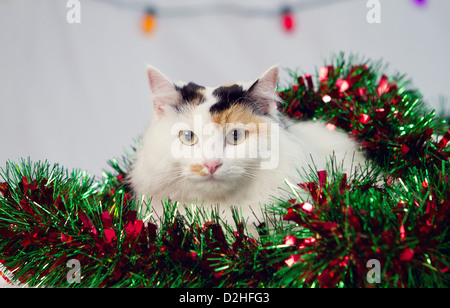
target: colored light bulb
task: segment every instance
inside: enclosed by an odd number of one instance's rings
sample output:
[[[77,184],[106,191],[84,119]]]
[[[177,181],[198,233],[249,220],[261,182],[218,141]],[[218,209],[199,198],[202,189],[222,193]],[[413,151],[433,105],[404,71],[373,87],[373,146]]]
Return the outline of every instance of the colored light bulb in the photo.
[[[295,28],[295,17],[294,15],[289,8],[287,8],[282,11],[282,23],[283,29],[287,32],[292,32]]]
[[[155,11],[152,9],[148,9],[145,13],[141,21],[141,28],[144,33],[148,34],[153,32],[155,27],[156,21]]]
[[[427,1],[425,0],[413,0],[414,3],[418,6],[423,6],[427,4]]]

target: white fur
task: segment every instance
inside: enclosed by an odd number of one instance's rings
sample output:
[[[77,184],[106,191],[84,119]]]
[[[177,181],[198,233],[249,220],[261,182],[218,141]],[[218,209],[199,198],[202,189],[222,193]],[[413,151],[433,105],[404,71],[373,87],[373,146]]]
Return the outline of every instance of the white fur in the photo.
[[[273,169],[261,169],[262,157],[252,158],[227,158],[227,154],[241,146],[249,145],[245,142],[236,146],[226,145],[224,149],[225,156],[222,160],[223,164],[212,177],[199,175],[191,172],[189,168],[193,164],[202,164],[204,157],[190,158],[174,158],[173,148],[184,148],[177,135],[179,125],[188,125],[199,137],[199,142],[188,150],[203,150],[207,147],[214,152],[215,148],[208,144],[208,137],[198,131],[200,118],[201,120],[201,130],[211,124],[210,106],[217,101],[212,94],[213,88],[206,88],[206,101],[194,109],[181,116],[171,108],[165,108],[163,114],[156,112],[152,115],[151,123],[144,135],[129,176],[129,179],[138,199],[143,196],[152,197],[151,206],[158,215],[162,215],[162,200],[169,198],[174,201],[187,204],[220,205],[224,220],[231,220],[230,205],[241,206],[242,215],[249,219],[246,226],[251,227],[252,223],[257,221],[252,212],[261,217],[260,205],[273,203],[274,198],[285,195],[287,188],[284,179],[296,184],[301,181],[300,173],[309,172],[311,167],[315,170],[325,170],[332,154],[337,162],[342,162],[343,171],[349,173],[352,165],[364,163],[364,157],[358,149],[358,145],[344,133],[337,130],[330,131],[323,122],[306,122],[294,123],[289,120],[286,128],[280,127],[275,141],[269,135],[266,141],[278,147],[271,150],[278,151],[278,165]],[[272,117],[267,117],[266,122],[278,125],[279,112],[270,103]],[[263,78],[263,91],[267,92],[274,78],[273,76]],[[248,89],[251,83],[245,85]],[[205,167],[204,172],[209,173]]]

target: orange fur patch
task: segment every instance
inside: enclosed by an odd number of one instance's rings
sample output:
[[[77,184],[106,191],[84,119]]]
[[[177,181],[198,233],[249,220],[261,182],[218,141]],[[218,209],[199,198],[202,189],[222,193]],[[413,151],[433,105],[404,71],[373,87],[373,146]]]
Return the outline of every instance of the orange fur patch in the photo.
[[[234,104],[236,105],[231,105],[231,107],[219,113],[215,113],[211,115],[211,121],[216,123],[224,127],[227,123],[241,123],[245,125],[250,124],[255,124],[256,130],[259,134],[259,124],[264,123],[268,123],[263,119],[254,115],[251,110],[240,104]]]
[[[190,171],[193,173],[199,174],[201,176],[208,176],[206,175],[208,174],[203,171],[204,167],[202,164],[194,164],[190,165]]]
[[[196,91],[197,95],[197,96],[190,102],[196,106],[200,104],[200,102],[202,102],[206,95],[206,93],[205,89],[199,89]]]

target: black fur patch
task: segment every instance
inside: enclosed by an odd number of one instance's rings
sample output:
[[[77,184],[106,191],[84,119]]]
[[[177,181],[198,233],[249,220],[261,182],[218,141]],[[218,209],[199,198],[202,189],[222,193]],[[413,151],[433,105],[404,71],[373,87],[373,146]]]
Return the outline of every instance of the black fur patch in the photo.
[[[205,98],[201,92],[201,90],[203,90],[206,88],[203,86],[201,86],[192,82],[189,83],[181,87],[176,85],[175,84],[175,89],[181,94],[182,98],[182,103],[194,104],[198,105],[204,102]]]
[[[271,108],[267,108],[267,103],[273,103],[269,101],[265,103],[259,99],[252,95],[252,91],[254,90],[255,86],[258,82],[258,79],[248,90],[244,90],[241,85],[235,84],[228,86],[222,86],[217,88],[213,91],[213,95],[217,97],[218,102],[210,107],[210,113],[219,113],[229,108],[233,105],[239,104],[244,105],[248,107],[252,110],[255,115],[264,116],[269,116],[268,110]]]
[[[222,86],[217,88],[213,91],[213,95],[218,99],[217,103],[216,103],[210,107],[210,113],[219,113],[231,107],[231,105],[238,104],[246,104],[249,100],[248,91],[244,90],[240,85],[235,84],[230,86]]]

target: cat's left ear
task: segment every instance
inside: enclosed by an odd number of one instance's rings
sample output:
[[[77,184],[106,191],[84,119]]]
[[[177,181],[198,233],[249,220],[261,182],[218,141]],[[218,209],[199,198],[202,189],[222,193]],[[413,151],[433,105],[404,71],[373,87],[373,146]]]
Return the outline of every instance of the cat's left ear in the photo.
[[[276,94],[278,79],[279,69],[279,65],[274,65],[265,72],[261,76],[249,89],[248,91],[251,97],[255,102],[255,107],[264,114],[269,114],[274,105],[276,98]]]

